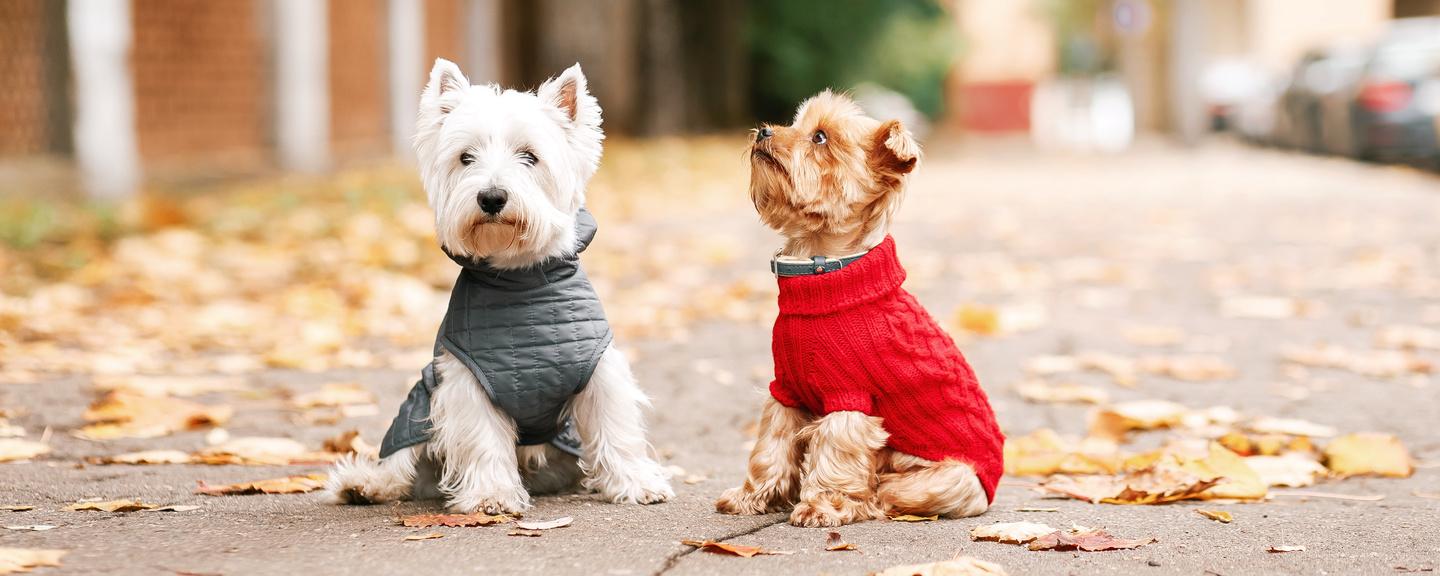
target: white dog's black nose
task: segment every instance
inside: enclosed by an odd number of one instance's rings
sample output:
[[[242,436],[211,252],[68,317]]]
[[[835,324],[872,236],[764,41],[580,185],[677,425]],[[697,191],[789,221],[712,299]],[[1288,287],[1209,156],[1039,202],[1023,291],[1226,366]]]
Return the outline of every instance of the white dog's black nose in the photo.
[[[495,215],[501,212],[504,208],[508,200],[508,194],[505,190],[498,188],[488,188],[480,192],[478,196],[478,203],[484,213],[491,215]]]

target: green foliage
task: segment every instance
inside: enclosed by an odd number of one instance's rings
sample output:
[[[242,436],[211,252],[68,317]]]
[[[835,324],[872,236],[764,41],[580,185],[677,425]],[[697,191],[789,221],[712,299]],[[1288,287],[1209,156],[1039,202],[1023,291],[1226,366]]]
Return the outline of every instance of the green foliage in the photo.
[[[29,248],[43,241],[55,231],[59,222],[54,206],[45,203],[22,201],[12,201],[0,211],[0,240],[16,248]]]
[[[950,16],[933,0],[778,0],[751,3],[746,29],[746,42],[751,57],[753,109],[762,121],[787,122],[800,101],[827,88],[846,90],[868,81],[907,95],[919,110],[933,117],[943,112],[943,82],[959,54],[959,44]]]

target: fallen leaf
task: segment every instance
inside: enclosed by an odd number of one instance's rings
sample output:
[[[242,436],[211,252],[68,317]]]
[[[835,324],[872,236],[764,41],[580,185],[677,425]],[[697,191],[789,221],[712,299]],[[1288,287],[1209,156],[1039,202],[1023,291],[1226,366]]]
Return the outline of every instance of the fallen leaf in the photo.
[[[684,483],[689,484],[694,484],[706,481],[708,477],[704,475],[696,474],[694,475],[688,475],[683,479]]]
[[[1271,553],[1296,552],[1305,551],[1306,547],[1303,545],[1288,545],[1284,546],[1270,546],[1266,551]]]
[[[1256,472],[1267,486],[1303,487],[1313,485],[1317,477],[1326,475],[1329,471],[1313,459],[1300,454],[1292,453],[1281,456],[1250,456],[1244,458],[1246,465]]]
[[[11,438],[2,438],[0,442],[0,462],[29,459],[50,452],[50,447],[43,443]]]
[[[1198,460],[1164,452],[1143,467],[1121,475],[1055,476],[1042,483],[1042,487],[1063,494],[1094,502],[1129,505],[1158,504],[1188,499],[1204,499],[1227,498],[1253,500],[1265,497],[1267,488],[1256,473],[1245,465],[1243,459],[1213,441],[1207,456]]]
[[[56,528],[56,526],[50,525],[26,525],[22,526],[5,526],[5,529],[21,531],[42,531]]]
[[[543,536],[543,532],[531,530],[524,530],[516,528],[507,532],[508,536],[537,537]]]
[[[1359,433],[1341,437],[1331,441],[1325,450],[1325,463],[1332,473],[1343,477],[1364,474],[1374,474],[1391,477],[1409,477],[1415,470],[1414,461],[1404,444],[1394,435],[1375,433]]]
[[[978,526],[972,529],[970,536],[971,541],[992,541],[1010,544],[1024,544],[1046,535],[1056,532],[1056,529],[1043,524],[1027,522],[1010,522]]]
[[[92,439],[110,439],[126,437],[151,438],[168,435],[176,431],[201,429],[222,424],[235,412],[231,406],[205,406],[174,398],[146,396],[117,390],[108,393],[90,406],[83,416],[86,421],[96,423],[81,429],[83,436]]]
[[[432,534],[416,535],[410,535],[403,538],[408,541],[414,541],[440,538],[446,535],[442,533],[430,533]]]
[[[1336,436],[1339,432],[1336,428],[1309,422],[1304,420],[1269,417],[1258,417],[1246,427],[1253,432],[1325,438]]]
[[[30,568],[46,566],[61,566],[60,558],[69,551],[65,550],[43,550],[8,548],[0,548],[0,574],[26,573],[31,572]]]
[[[1113,439],[1089,438],[1079,442],[1068,441],[1051,430],[1041,429],[1025,436],[1007,438],[1003,448],[1006,473],[1016,475],[1086,474],[1112,473],[1118,470],[1120,463],[1117,444]]]
[[[1096,387],[1079,385],[1074,383],[1066,382],[1051,386],[1043,380],[1034,379],[1024,381],[1016,385],[1016,390],[1022,398],[1034,403],[1077,403],[1108,404],[1110,400],[1110,395],[1108,391]]]
[[[1006,576],[1006,572],[1000,565],[968,556],[962,556],[955,559],[927,564],[905,565],[892,567],[873,574],[870,576]]]
[[[1361,375],[1375,377],[1394,377],[1413,373],[1426,374],[1435,370],[1434,362],[1418,357],[1410,352],[1402,350],[1385,350],[1353,351],[1335,344],[1321,344],[1309,348],[1290,345],[1282,346],[1280,355],[1288,361],[1307,366],[1346,370]]]
[[[912,522],[934,521],[938,519],[938,515],[930,516],[922,516],[906,514],[900,514],[902,515],[891,516],[887,519],[891,521]]]
[[[26,511],[33,510],[35,506],[25,506],[22,505],[18,506],[0,506],[0,510],[15,511]]]
[[[1185,381],[1229,380],[1235,378],[1235,368],[1222,358],[1215,356],[1149,356],[1139,359],[1138,364],[1140,370],[1147,373],[1162,375]]]
[[[309,474],[269,479],[246,483],[223,485],[214,485],[201,481],[195,493],[215,496],[224,495],[273,494],[306,493],[322,487],[327,479],[327,474]]]
[[[127,453],[109,457],[92,457],[85,459],[92,464],[121,464],[138,465],[161,464],[186,464],[192,461],[191,455],[177,450],[151,450],[146,451]]]
[[[1380,328],[1375,335],[1375,345],[1384,348],[1420,349],[1440,350],[1440,330],[1418,326],[1393,325]]]
[[[517,521],[516,525],[519,529],[528,530],[545,530],[570,526],[573,522],[573,518],[569,517],[563,517],[555,520],[543,522],[537,522]]]
[[[1220,306],[1220,314],[1225,317],[1234,318],[1263,319],[1276,320],[1293,318],[1299,316],[1318,316],[1324,314],[1324,308],[1320,303],[1283,297],[1239,296],[1223,299]]]
[[[791,551],[770,551],[757,547],[707,541],[693,541],[685,540],[680,542],[682,544],[696,547],[704,551],[719,554],[726,554],[744,557],[752,557],[758,555],[789,555],[795,553]]]
[[[836,551],[851,550],[859,552],[859,549],[853,544],[844,542],[838,532],[834,531],[830,531],[826,543],[825,551]]]
[[[965,302],[956,313],[956,325],[962,330],[986,337],[1002,337],[1038,329],[1048,321],[1048,312],[1043,305],[1036,303],[1011,304],[994,307]]]
[[[1076,550],[1091,551],[1099,551],[1129,549],[1137,548],[1146,544],[1157,542],[1152,538],[1126,540],[1116,539],[1107,533],[1104,528],[1090,530],[1059,530],[1030,542],[1029,549],[1036,550],[1072,551]]]
[[[434,526],[457,527],[487,526],[500,523],[513,522],[514,518],[509,515],[501,515],[493,516],[479,513],[468,515],[460,515],[426,514],[408,516],[401,518],[401,523],[408,527],[425,527]]]
[[[70,505],[66,509],[73,510],[90,510],[112,512],[129,512],[154,509],[158,506],[127,500],[115,500],[104,502],[78,502]]]
[[[1431,499],[1440,499],[1440,493],[1424,493],[1414,490],[1412,490],[1411,494],[1417,497]]]
[[[1015,509],[1018,512],[1059,512],[1059,508],[1047,508],[1025,507]]]
[[[1093,412],[1090,418],[1089,431],[1091,437],[1111,439],[1117,442],[1123,442],[1130,431],[1159,429],[1179,425],[1190,411],[1187,407],[1173,402],[1158,400],[1137,400],[1121,403]]]
[[[1199,509],[1195,509],[1196,512],[1205,517],[1214,520],[1224,523],[1229,523],[1233,521],[1233,517],[1229,512],[1221,511],[1212,511]]]
[[[343,455],[353,453],[357,454],[370,459],[378,459],[379,448],[363,440],[358,430],[350,430],[339,435],[325,440],[322,446],[325,452]]]
[[[171,505],[145,510],[147,512],[160,512],[165,511],[182,512],[198,510],[203,508],[202,506],[194,505]]]
[[[341,454],[328,451],[320,452],[311,452],[301,443],[293,439],[273,437],[241,437],[197,451],[193,456],[194,462],[209,464],[230,464],[260,466],[283,465],[302,463],[331,463]]]

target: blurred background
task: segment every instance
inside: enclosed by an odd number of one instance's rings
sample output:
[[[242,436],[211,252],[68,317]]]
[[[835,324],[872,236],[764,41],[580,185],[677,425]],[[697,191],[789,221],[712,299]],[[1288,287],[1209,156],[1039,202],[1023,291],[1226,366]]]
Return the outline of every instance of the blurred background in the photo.
[[[612,135],[651,136],[724,132],[788,119],[798,101],[827,87],[853,91],[877,114],[903,118],[923,134],[1026,133],[1046,148],[1120,150],[1140,135],[1164,135],[1190,145],[1211,132],[1235,132],[1254,142],[1374,160],[1433,161],[1438,153],[1433,119],[1440,108],[1440,29],[1430,17],[1440,14],[1440,0],[793,0],[774,2],[713,0],[4,0],[0,13],[0,192],[83,192],[92,197],[125,198],[150,183],[287,171],[320,172],[409,154],[415,101],[435,57],[456,60],[474,81],[529,88],[577,60],[583,64]]]

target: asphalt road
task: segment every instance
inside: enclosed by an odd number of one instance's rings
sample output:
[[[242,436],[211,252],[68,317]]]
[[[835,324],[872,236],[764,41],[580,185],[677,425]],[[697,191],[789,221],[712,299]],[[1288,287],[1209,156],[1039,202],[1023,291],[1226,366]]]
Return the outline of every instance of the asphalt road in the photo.
[[[1144,375],[1134,389],[1115,386],[1101,374],[1080,374],[1073,381],[1105,387],[1118,400],[1161,398],[1196,407],[1224,405],[1248,414],[1301,418],[1349,432],[1374,431],[1398,434],[1422,466],[1408,479],[1355,478],[1316,485],[1313,491],[1386,497],[1379,502],[1287,497],[1256,504],[1204,504],[1236,515],[1229,525],[1195,515],[1196,503],[1127,507],[1052,499],[1020,487],[1002,487],[990,512],[978,518],[920,523],[868,522],[839,529],[863,553],[823,551],[827,530],[790,527],[783,516],[737,517],[713,513],[714,498],[742,479],[749,435],[767,379],[769,332],[763,321],[699,320],[661,337],[625,341],[643,386],[653,395],[652,441],[665,462],[705,479],[691,484],[677,479],[675,500],[652,506],[617,506],[588,494],[538,498],[529,519],[575,518],[574,525],[534,538],[510,537],[504,527],[406,529],[395,515],[440,511],[437,501],[366,507],[331,505],[323,493],[225,497],[194,495],[195,481],[236,482],[324,470],[320,467],[158,466],[79,466],[85,457],[156,448],[192,450],[205,445],[201,431],[150,440],[87,441],[71,436],[93,394],[86,377],[30,384],[0,383],[2,405],[26,409],[14,422],[32,431],[51,427],[53,454],[36,461],[0,465],[0,505],[33,505],[31,512],[0,512],[0,526],[54,525],[46,531],[0,530],[0,547],[71,549],[60,568],[38,568],[38,574],[599,574],[603,575],[866,574],[889,566],[946,559],[958,552],[1001,564],[1011,574],[1384,574],[1440,569],[1440,501],[1411,495],[1440,491],[1440,385],[1424,374],[1375,379],[1340,370],[1284,368],[1281,346],[1332,343],[1367,350],[1378,327],[1440,322],[1440,176],[1215,143],[1190,151],[1154,143],[1114,156],[1045,154],[1016,141],[932,145],[894,231],[915,294],[938,317],[949,320],[962,302],[1039,305],[1046,315],[1035,329],[1000,338],[960,337],[961,346],[987,387],[1006,433],[1015,437],[1045,426],[1069,435],[1084,433],[1088,406],[1027,403],[1012,390],[1030,356],[1098,349],[1129,356],[1147,353],[1203,353],[1221,355],[1238,369],[1234,380],[1193,382]],[[351,427],[378,441],[415,376],[410,370],[354,370],[323,373],[271,371],[252,376],[251,385],[309,391],[331,381],[358,381],[380,396],[380,414],[319,426],[300,426],[285,410],[242,410],[227,427],[232,436],[289,436],[310,445]],[[734,209],[632,224],[629,241],[663,242],[670,235],[714,233],[728,237],[740,255],[727,267],[706,272],[719,281],[763,268],[776,237],[758,227],[739,201]],[[1106,528],[1118,537],[1158,539],[1140,549],[1108,552],[1043,552],[967,538],[976,525],[1016,520]],[[1284,296],[1308,301],[1308,315],[1277,319],[1226,318],[1218,312],[1224,296]],[[156,504],[203,505],[197,511],[109,513],[62,510],[83,498],[130,498]],[[1132,324],[1181,328],[1189,337],[1167,348],[1141,348],[1119,335]],[[720,540],[796,554],[739,558],[696,552],[679,540]],[[1266,553],[1266,547],[1304,544],[1304,552]],[[405,535],[445,533],[439,540],[404,541]],[[1056,512],[1019,512],[1022,507],[1057,508]]]

